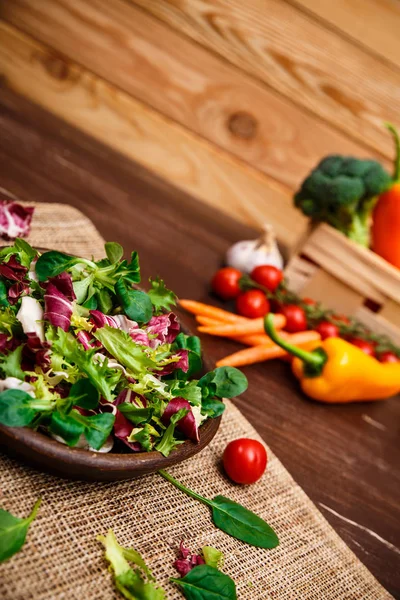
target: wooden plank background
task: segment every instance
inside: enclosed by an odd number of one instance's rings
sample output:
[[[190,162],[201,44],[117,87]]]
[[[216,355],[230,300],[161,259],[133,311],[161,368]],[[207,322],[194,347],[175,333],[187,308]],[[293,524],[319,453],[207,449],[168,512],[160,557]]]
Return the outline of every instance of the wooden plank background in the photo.
[[[388,120],[400,126],[397,108],[400,95],[399,44],[396,25],[400,23],[400,3],[396,0],[361,0],[336,2],[305,0],[192,0],[39,0],[15,0],[0,3],[0,72],[3,84],[133,159],[182,190],[250,225],[260,226],[263,221],[272,222],[282,243],[293,249],[306,230],[306,220],[292,205],[292,192],[312,166],[326,153],[343,153],[377,158],[388,164],[393,155],[392,141],[381,123]]]

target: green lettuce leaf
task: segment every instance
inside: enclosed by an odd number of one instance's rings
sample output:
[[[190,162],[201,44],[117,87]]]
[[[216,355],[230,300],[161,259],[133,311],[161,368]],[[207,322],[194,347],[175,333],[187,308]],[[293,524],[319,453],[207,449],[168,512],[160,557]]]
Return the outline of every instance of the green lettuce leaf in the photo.
[[[165,596],[165,591],[154,584],[154,578],[149,570],[140,554],[132,548],[125,548],[119,545],[112,530],[109,530],[106,536],[98,536],[97,540],[101,542],[105,548],[105,558],[110,564],[110,568],[113,573],[115,585],[119,592],[128,600],[164,600]],[[129,563],[133,563],[136,567],[131,567]]]
[[[166,457],[170,456],[169,455],[176,446],[185,442],[178,440],[174,437],[175,429],[177,422],[185,416],[188,412],[188,409],[182,408],[173,415],[170,420],[170,423],[164,433],[159,443],[154,448]]]
[[[3,378],[8,377],[14,377],[23,381],[25,378],[25,374],[21,367],[22,354],[23,350],[23,345],[19,345],[14,351],[10,352],[6,355],[0,355],[0,372],[3,376]]]
[[[141,445],[144,451],[150,451],[153,449],[154,445],[153,437],[159,437],[160,435],[156,429],[147,422],[143,427],[133,429],[128,439],[129,442],[139,442]]]
[[[176,301],[177,297],[173,292],[166,287],[163,280],[159,278],[153,279],[155,280],[149,279],[151,287],[149,291],[148,290],[148,295],[154,307],[156,314],[160,313],[164,310],[170,311],[172,306],[176,305]]]
[[[148,356],[144,347],[134,342],[127,332],[117,329],[107,325],[94,331],[94,336],[98,339],[110,354],[122,365],[128,369],[136,377],[142,377],[148,370],[157,368],[157,362]]]
[[[170,391],[173,397],[180,397],[185,399],[191,404],[195,406],[201,405],[202,399],[202,392],[201,388],[196,384],[199,383],[195,380],[187,381],[176,380],[168,381]]]
[[[217,569],[222,568],[224,560],[224,556],[222,552],[214,547],[208,546],[204,546],[202,549],[203,556],[206,564]]]
[[[108,368],[108,360],[106,359],[101,364],[93,358],[97,349],[89,350],[85,350],[81,344],[69,333],[58,328],[52,336],[52,351],[58,354],[61,359],[61,367],[65,365],[75,366],[79,372],[84,373],[101,395],[107,400],[111,402],[114,397],[114,390],[121,377],[122,371]],[[99,328],[98,332],[103,330]],[[53,370],[54,365],[52,361]]]
[[[22,329],[21,324],[16,317],[16,315],[12,308],[6,307],[0,311],[0,332],[5,333],[11,338],[18,335],[22,334]]]
[[[16,238],[13,245],[0,249],[0,262],[8,262],[11,256],[16,255],[21,265],[29,269],[30,265],[32,261],[38,254],[38,252],[32,248],[28,242],[21,238]]]

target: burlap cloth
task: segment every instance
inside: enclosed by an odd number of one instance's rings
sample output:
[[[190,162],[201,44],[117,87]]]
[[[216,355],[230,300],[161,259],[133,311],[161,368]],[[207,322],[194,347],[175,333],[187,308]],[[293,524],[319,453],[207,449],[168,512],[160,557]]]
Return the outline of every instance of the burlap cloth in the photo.
[[[230,440],[240,437],[261,438],[230,401],[227,407],[218,435],[201,454],[170,470],[171,474],[196,491],[208,497],[223,494],[241,503],[268,521],[280,536],[280,546],[273,550],[256,549],[228,536],[213,526],[208,508],[186,496],[156,474],[127,482],[104,484],[66,481],[33,470],[5,457],[0,457],[0,506],[19,516],[27,516],[39,495],[43,500],[39,515],[31,527],[26,544],[20,552],[0,567],[0,599],[5,600],[109,600],[117,598],[96,536],[112,528],[123,545],[132,546],[141,552],[170,599],[183,598],[181,592],[168,579],[176,574],[172,566],[180,539],[184,539],[194,552],[204,545],[213,545],[225,553],[224,571],[234,579],[240,600],[386,600],[392,597],[376,580],[338,536],[270,450],[267,472],[257,484],[247,487],[231,485],[220,472],[219,462],[224,448]],[[66,206],[45,204],[37,206],[29,241],[36,246],[51,247],[85,256],[103,256],[103,240],[88,219],[75,209]]]

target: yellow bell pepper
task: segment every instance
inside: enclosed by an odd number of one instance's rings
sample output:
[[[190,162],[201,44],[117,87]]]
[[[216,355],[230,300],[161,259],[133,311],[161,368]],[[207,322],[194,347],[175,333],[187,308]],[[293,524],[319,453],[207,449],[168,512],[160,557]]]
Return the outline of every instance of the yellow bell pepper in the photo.
[[[311,351],[307,351],[294,346],[279,337],[275,330],[271,314],[265,318],[265,331],[272,340],[295,357],[291,364],[294,375],[299,379],[303,392],[311,398],[327,403],[346,403],[358,401],[368,401],[381,400],[400,393],[400,363],[381,363],[373,357],[367,355],[359,348],[340,338],[328,338],[322,342],[316,342],[316,347]]]

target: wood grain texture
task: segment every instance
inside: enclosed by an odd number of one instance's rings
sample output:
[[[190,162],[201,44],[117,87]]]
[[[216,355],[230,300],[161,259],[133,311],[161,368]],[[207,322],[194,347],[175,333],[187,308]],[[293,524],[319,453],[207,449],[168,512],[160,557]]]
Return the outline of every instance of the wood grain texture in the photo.
[[[310,95],[318,94],[323,82],[316,72],[311,73],[308,85],[312,88],[302,109],[292,102],[302,88],[296,77],[291,76],[280,64],[267,56],[271,80],[284,79],[296,84],[288,93],[287,99],[238,69],[125,0],[87,0],[81,3],[74,0],[15,0],[3,4],[0,14],[19,28],[70,58],[170,118],[278,180],[294,188],[324,154],[343,153],[366,156],[373,152],[354,142],[310,114]],[[340,106],[335,99],[330,99],[330,117]],[[387,147],[391,145],[390,136],[379,132]],[[160,6],[159,2],[145,3],[152,10]],[[262,57],[253,57],[252,62],[263,63]],[[310,61],[315,48],[310,46]],[[356,120],[352,123],[360,127],[360,123]],[[388,92],[389,100],[395,95]],[[292,45],[290,51],[298,52]],[[200,6],[195,1],[193,8]],[[390,77],[386,86],[390,88]]]
[[[397,107],[400,100],[400,71],[395,67],[364,51],[331,29],[326,29],[294,5],[278,0],[158,0],[151,2],[144,0],[128,0],[141,6],[162,20],[261,80],[296,104],[317,115],[355,139],[388,156],[392,157],[392,143],[383,126],[383,121],[391,121],[399,126],[400,120]],[[337,3],[326,0],[325,4],[330,13],[335,14]],[[359,28],[363,24],[360,17]]]
[[[393,63],[398,68],[400,61],[400,40],[399,36],[400,26],[400,3],[396,0],[335,0],[334,5],[331,0],[294,0],[294,3],[300,5],[346,34],[355,40],[361,45]]]
[[[306,219],[293,207],[290,192],[282,189],[268,177],[241,163],[195,135],[83,69],[17,31],[11,26],[0,22],[0,72],[9,87],[72,124],[145,166],[195,197],[216,207],[246,223],[260,226],[265,220],[273,225],[280,241],[288,247],[293,245],[306,228]]]
[[[118,241],[128,249],[135,247],[140,252],[144,278],[158,272],[179,295],[212,302],[207,292],[210,275],[217,267],[226,248],[244,233],[243,226],[177,189],[171,187],[147,171],[37,107],[3,89],[0,93],[0,179],[2,187],[26,200],[67,202],[83,210],[95,223],[104,237]],[[275,361],[246,369],[250,389],[236,403],[345,541],[389,591],[397,597],[400,593],[400,577],[396,547],[400,546],[399,470],[398,424],[400,417],[400,402],[396,399],[378,403],[328,407],[308,400],[302,395],[287,365]],[[239,348],[235,343],[219,339],[203,338],[203,345],[210,358],[215,360]],[[186,322],[194,326],[194,320],[188,317]],[[254,233],[247,229],[246,236]]]

